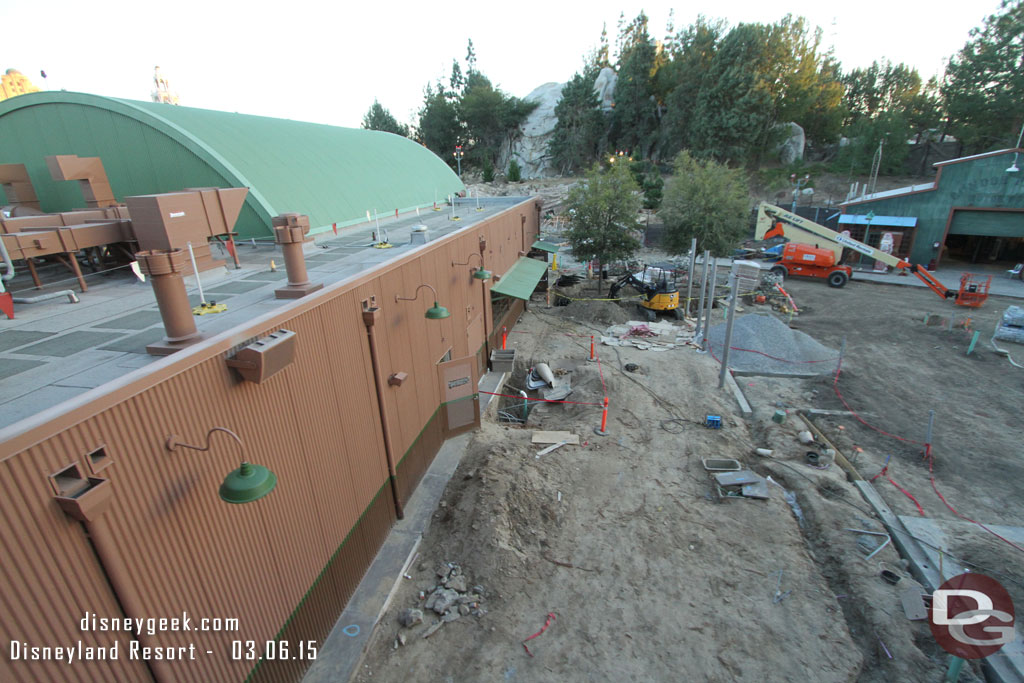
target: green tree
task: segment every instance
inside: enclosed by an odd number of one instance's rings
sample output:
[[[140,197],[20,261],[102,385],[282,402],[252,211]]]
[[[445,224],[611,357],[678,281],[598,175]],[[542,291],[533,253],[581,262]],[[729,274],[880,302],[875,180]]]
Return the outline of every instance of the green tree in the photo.
[[[677,156],[674,163],[674,174],[666,184],[659,216],[665,225],[664,246],[672,255],[688,252],[692,238],[697,237],[699,248],[710,250],[715,256],[724,256],[732,252],[738,242],[746,235],[749,216],[749,198],[746,180],[742,172],[711,160],[696,160],[686,150]]]
[[[982,27],[973,30],[970,39],[956,56],[951,58],[941,90],[948,116],[948,131],[962,141],[971,153],[1013,145],[1022,122],[1024,95],[1024,0],[1003,0],[998,12],[986,18]]]
[[[456,163],[452,156],[455,147],[462,139],[462,130],[454,101],[444,90],[440,82],[435,88],[428,84],[424,91],[424,104],[419,113],[419,121],[416,133],[416,139],[454,168]]]
[[[618,162],[603,172],[599,165],[594,165],[582,181],[570,190],[567,201],[571,222],[566,235],[572,249],[574,257],[582,261],[597,259],[604,264],[628,258],[642,246],[638,237],[637,218],[641,202],[638,188],[626,164]]]
[[[706,75],[725,29],[724,21],[710,21],[700,15],[694,24],[679,32],[670,43],[669,52],[670,61],[656,74],[656,89],[662,93],[665,104],[665,113],[661,121],[659,150],[662,158],[671,158],[683,148],[690,134],[690,127],[699,95],[705,84]]]
[[[374,130],[388,132],[406,137],[410,137],[410,130],[407,125],[399,123],[392,114],[375,99],[373,104],[363,118],[362,123],[362,128],[370,130]]]
[[[772,92],[762,78],[763,72],[764,46],[769,38],[769,28],[758,24],[740,24],[729,32],[721,42],[710,63],[706,77],[706,85],[699,91],[689,127],[688,147],[698,156],[724,160],[745,161],[756,155],[766,133],[774,123]]]
[[[909,151],[909,145],[905,143],[913,133],[905,113],[898,110],[881,112],[873,118],[861,118],[846,129],[850,144],[840,148],[834,166],[837,172],[866,175],[871,172],[873,161],[880,144],[883,144],[882,161],[879,172],[884,175],[893,175],[901,173]]]
[[[556,167],[563,174],[586,167],[595,160],[604,126],[598,97],[594,90],[594,79],[578,73],[562,89],[561,98],[554,110],[557,120],[547,149]]]
[[[845,87],[844,103],[849,113],[849,123],[854,123],[863,118],[873,118],[884,112],[906,112],[921,91],[922,82],[917,70],[902,63],[895,65],[883,60],[881,63],[875,62],[865,69],[855,69],[841,78]]]
[[[481,167],[485,159],[494,167],[503,146],[510,146],[520,132],[520,127],[527,117],[538,105],[507,94],[494,87],[488,78],[478,71],[470,70],[467,75],[465,89],[457,105],[459,119],[465,128],[468,142],[466,155],[468,163]]]
[[[613,112],[611,140],[616,149],[632,151],[635,156],[647,156],[654,141],[658,122],[653,77],[657,70],[656,61],[656,50],[648,32],[648,19],[642,11],[635,19],[620,30],[619,40],[621,53],[618,74],[614,95],[615,107]]]

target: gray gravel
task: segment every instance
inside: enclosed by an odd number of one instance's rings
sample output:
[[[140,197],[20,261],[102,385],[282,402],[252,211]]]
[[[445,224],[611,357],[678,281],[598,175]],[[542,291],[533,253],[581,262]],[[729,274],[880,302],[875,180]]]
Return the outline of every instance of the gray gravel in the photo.
[[[773,316],[750,314],[735,317],[729,364],[734,371],[746,373],[783,376],[816,374],[827,375],[835,373],[839,351],[824,346],[805,333],[792,329]],[[717,359],[722,360],[726,325],[722,323],[710,329],[709,336],[711,351]]]

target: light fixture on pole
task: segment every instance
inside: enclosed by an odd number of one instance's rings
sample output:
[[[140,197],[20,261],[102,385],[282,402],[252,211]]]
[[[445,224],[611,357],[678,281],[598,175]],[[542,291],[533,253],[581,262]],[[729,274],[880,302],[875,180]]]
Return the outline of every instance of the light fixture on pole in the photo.
[[[453,155],[457,161],[459,179],[461,180],[461,161],[464,155],[462,145],[456,145]]]
[[[474,252],[468,257],[467,262],[452,262],[452,266],[461,266],[470,265],[470,261],[474,255],[475,256],[479,257],[481,262],[480,268],[474,271],[472,277],[477,280],[484,281],[490,280],[492,276],[491,272],[483,268],[483,259],[482,254]]]
[[[1004,172],[1011,173],[1015,173],[1019,172],[1019,167],[1018,169],[1017,163],[1019,152],[1015,151],[1014,155],[1014,159],[1012,165]],[[1024,125],[1023,123],[1020,131],[1016,145],[1016,149],[1020,150],[1022,139],[1024,136]]]
[[[220,497],[226,502],[236,504],[252,502],[265,496],[273,490],[277,483],[277,476],[264,466],[250,463],[243,459],[239,467],[228,474],[222,483],[219,490]],[[217,431],[226,433],[238,443],[240,452],[244,452],[244,445],[236,433],[224,427],[213,427],[206,433],[206,443],[203,447],[182,443],[176,435],[168,435],[165,444],[166,450],[173,451],[179,447],[200,451],[209,451],[211,435]]]
[[[413,297],[409,298],[396,295],[394,301],[413,301],[417,300],[420,289],[427,287],[434,293],[434,305],[426,310],[424,317],[428,319],[437,320],[447,318],[451,315],[445,307],[439,305],[437,298],[437,293],[434,287],[428,284],[420,284],[417,288]]]

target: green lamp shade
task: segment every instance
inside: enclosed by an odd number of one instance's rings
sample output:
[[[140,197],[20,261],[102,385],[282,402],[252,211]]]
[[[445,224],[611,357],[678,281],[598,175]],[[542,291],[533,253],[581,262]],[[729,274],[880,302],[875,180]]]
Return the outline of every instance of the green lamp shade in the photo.
[[[428,309],[425,314],[425,318],[433,320],[448,318],[450,315],[449,311],[444,307],[440,306],[436,300],[434,306]]]
[[[478,280],[485,281],[491,279],[491,272],[486,270],[485,271],[482,267],[473,273],[473,278]]]
[[[225,479],[220,488],[220,497],[228,503],[239,504],[247,503],[260,499],[272,491],[276,485],[277,479],[276,475],[265,467],[246,462],[242,462],[239,468],[231,472]]]

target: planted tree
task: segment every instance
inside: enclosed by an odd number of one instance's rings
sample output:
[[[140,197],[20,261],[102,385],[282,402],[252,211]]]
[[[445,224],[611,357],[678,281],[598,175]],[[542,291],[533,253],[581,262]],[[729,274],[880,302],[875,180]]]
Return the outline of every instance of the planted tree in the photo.
[[[692,238],[697,238],[700,248],[709,250],[716,256],[727,256],[746,235],[749,212],[749,193],[744,173],[712,160],[696,160],[685,150],[676,157],[673,176],[666,182],[660,215],[664,225],[664,248],[672,254],[682,254],[688,252]]]
[[[593,166],[582,181],[570,190],[567,203],[571,218],[567,237],[575,257],[582,261],[597,260],[602,264],[627,259],[642,246],[636,221],[641,205],[639,190],[626,164],[613,164],[604,172],[598,165]],[[599,293],[602,285],[599,280]]]

